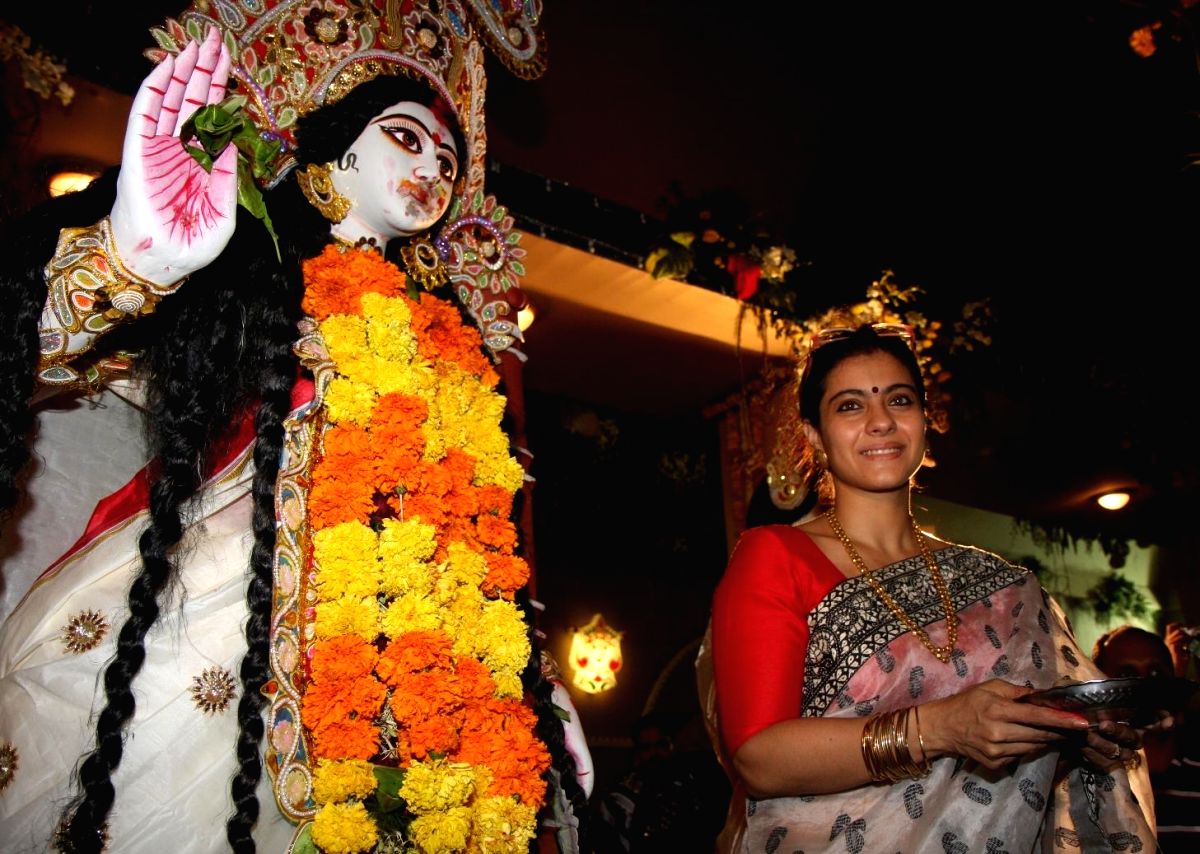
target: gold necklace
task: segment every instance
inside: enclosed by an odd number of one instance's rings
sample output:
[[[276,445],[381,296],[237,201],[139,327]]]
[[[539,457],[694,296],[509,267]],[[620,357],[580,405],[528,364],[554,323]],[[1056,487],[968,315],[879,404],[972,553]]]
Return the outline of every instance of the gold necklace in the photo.
[[[910,514],[909,519],[933,585],[944,610],[947,628],[947,644],[942,647],[934,645],[928,635],[888,593],[874,575],[875,571],[868,568],[842,527],[832,507],[823,514],[834,533],[841,542],[852,562],[862,577],[904,627],[910,632],[942,663],[949,664],[957,642],[957,619],[948,587],[932,554],[915,520]]]

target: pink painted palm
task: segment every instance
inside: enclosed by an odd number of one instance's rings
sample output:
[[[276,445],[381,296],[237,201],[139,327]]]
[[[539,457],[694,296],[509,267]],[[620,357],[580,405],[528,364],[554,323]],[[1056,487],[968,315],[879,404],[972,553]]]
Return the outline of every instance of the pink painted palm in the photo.
[[[236,148],[230,144],[216,159],[210,174],[182,147],[179,136],[182,126],[195,111],[206,104],[217,103],[225,96],[231,58],[216,29],[211,29],[203,44],[191,43],[176,57],[166,57],[143,82],[135,97],[126,132],[116,198],[111,217],[113,235],[122,260],[130,270],[161,285],[168,285],[211,263],[226,246],[234,230],[236,201]]]

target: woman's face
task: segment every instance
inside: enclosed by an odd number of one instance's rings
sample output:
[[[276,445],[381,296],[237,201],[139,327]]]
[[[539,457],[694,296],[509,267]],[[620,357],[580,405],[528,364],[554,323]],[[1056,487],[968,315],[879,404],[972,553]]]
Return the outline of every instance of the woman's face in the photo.
[[[804,428],[809,441],[826,453],[829,469],[837,484],[874,492],[889,491],[905,487],[919,468],[925,452],[925,421],[918,391],[907,368],[891,354],[876,352],[846,358],[828,374],[820,408],[821,425],[819,429],[806,422]]]
[[[430,229],[449,207],[453,185],[459,170],[458,154],[451,131],[430,108],[411,101],[403,101],[389,107],[373,118],[335,166],[332,175],[335,188],[352,203],[349,215],[333,229],[340,236],[355,240],[360,237],[374,237],[381,246],[393,237],[414,235]]]

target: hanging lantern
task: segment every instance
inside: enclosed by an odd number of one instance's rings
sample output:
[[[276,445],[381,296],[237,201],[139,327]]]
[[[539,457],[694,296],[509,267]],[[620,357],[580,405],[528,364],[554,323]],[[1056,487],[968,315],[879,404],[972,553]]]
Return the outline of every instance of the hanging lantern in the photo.
[[[598,612],[586,626],[574,630],[569,659],[575,670],[573,684],[578,688],[589,693],[600,693],[615,686],[617,673],[623,665],[620,644],[623,633],[616,630],[606,624]]]

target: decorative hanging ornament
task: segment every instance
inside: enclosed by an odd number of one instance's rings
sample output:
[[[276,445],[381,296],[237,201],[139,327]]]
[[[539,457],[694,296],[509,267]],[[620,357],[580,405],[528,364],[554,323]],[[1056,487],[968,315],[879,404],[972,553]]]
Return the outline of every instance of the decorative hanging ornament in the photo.
[[[585,627],[574,630],[569,659],[575,670],[573,685],[588,693],[600,693],[614,687],[617,682],[616,674],[622,666],[621,640],[624,633],[616,630],[606,624],[602,616],[598,612]]]

